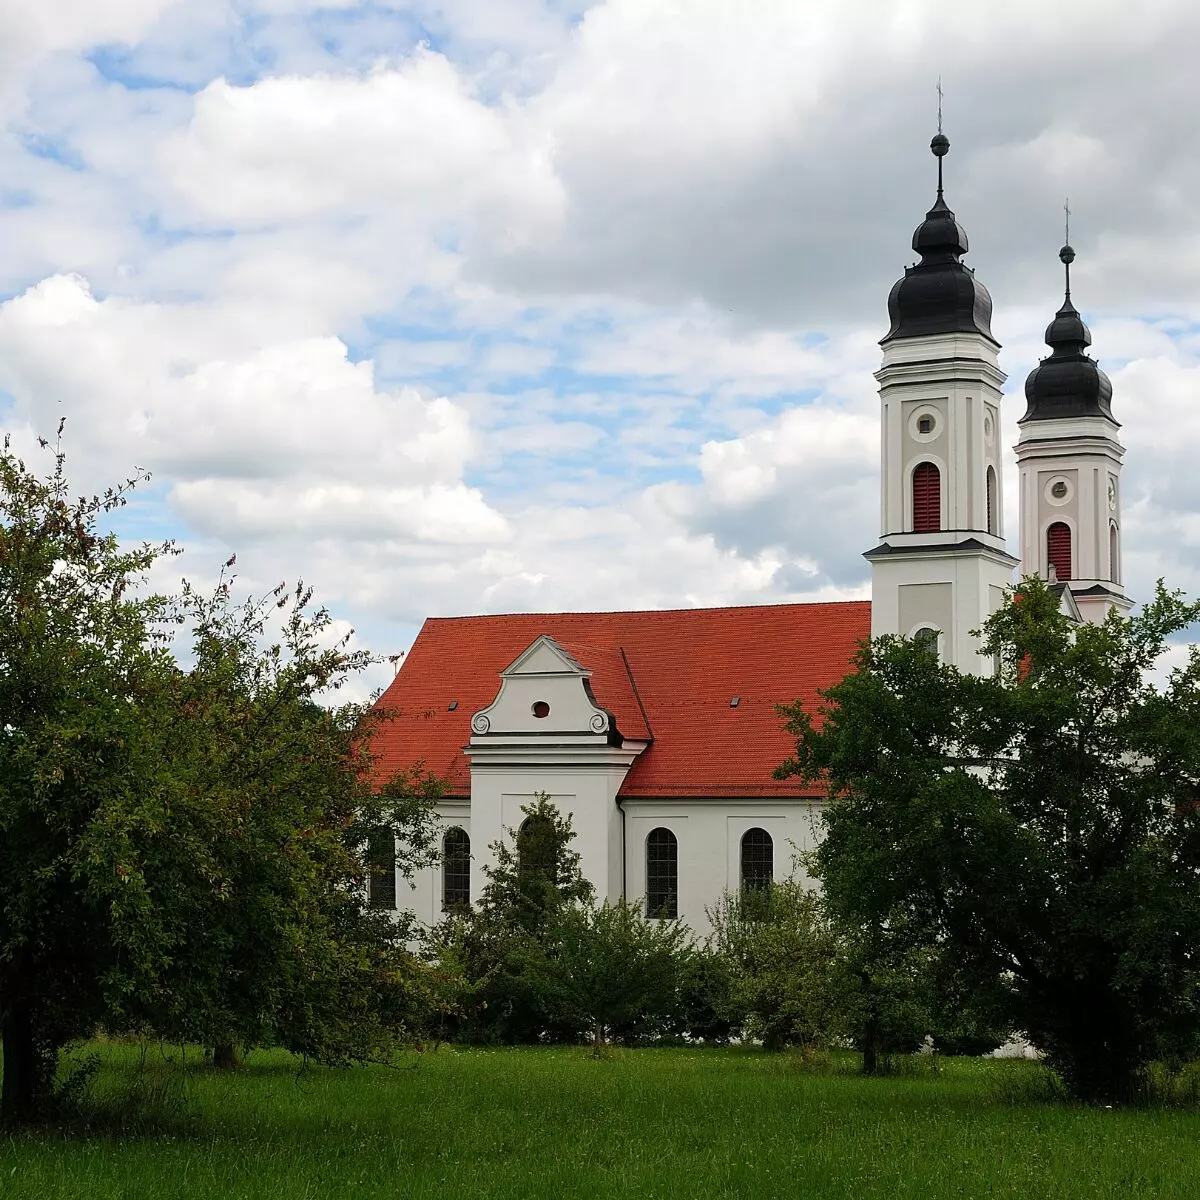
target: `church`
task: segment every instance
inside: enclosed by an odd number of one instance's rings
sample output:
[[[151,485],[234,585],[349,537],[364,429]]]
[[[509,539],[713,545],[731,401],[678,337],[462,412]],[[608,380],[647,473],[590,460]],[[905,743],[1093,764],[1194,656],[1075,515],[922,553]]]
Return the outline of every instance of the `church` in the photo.
[[[885,633],[919,638],[960,670],[987,675],[993,668],[972,637],[1019,575],[1037,574],[1058,584],[1064,608],[1077,620],[1096,621],[1132,605],[1122,588],[1119,426],[1111,411],[1111,382],[1086,351],[1092,338],[1070,296],[1071,246],[1061,249],[1066,297],[1045,332],[1050,352],[1028,376],[1018,444],[1019,558],[1010,553],[1004,526],[1000,348],[991,331],[992,299],[964,259],[968,237],[943,197],[943,165],[950,143],[940,131],[930,144],[937,163],[937,197],[912,238],[916,261],[891,288],[880,370],[881,502],[879,542],[864,553],[872,572],[871,601],[624,612],[515,614],[427,619],[379,707],[388,713],[375,745],[381,775],[420,763],[448,784],[437,811],[444,825],[442,861],[408,881],[385,869],[370,876],[371,903],[412,910],[426,924],[481,894],[492,843],[518,834],[525,807],[541,792],[572,819],[583,871],[601,899],[636,898],[651,916],[680,919],[701,935],[710,929],[705,912],[727,891],[803,873],[795,858],[819,838],[821,794],[794,781],[774,780],[773,770],[793,749],[775,706],[800,698],[808,707],[845,674],[859,642]]]

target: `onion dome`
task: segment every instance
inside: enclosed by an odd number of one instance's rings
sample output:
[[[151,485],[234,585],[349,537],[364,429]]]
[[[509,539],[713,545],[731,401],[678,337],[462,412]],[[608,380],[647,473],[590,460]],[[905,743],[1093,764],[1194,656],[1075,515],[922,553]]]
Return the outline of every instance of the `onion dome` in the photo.
[[[1095,361],[1085,353],[1091,342],[1090,332],[1071,300],[1069,271],[1076,254],[1070,245],[1063,245],[1059,255],[1066,271],[1066,287],[1064,303],[1046,329],[1045,339],[1052,352],[1028,376],[1025,386],[1027,409],[1019,424],[1039,420],[1098,416],[1114,421],[1110,405],[1112,390],[1111,382]]]
[[[938,162],[938,184],[936,200],[913,235],[912,247],[921,257],[892,288],[888,301],[891,326],[882,342],[897,338],[962,332],[982,334],[994,341],[990,328],[992,301],[987,289],[975,277],[973,271],[958,260],[968,251],[967,235],[946,203],[943,194],[942,161],[949,150],[949,140],[940,131],[931,141],[930,147]]]

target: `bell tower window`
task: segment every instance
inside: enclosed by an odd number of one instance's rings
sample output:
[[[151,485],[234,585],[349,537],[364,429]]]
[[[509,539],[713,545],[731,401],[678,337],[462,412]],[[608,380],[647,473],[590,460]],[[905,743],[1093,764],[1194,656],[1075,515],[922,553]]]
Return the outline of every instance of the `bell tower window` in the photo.
[[[988,466],[986,477],[986,524],[987,532],[994,535],[998,533],[997,502],[997,475],[994,467]]]
[[[1070,528],[1065,522],[1053,522],[1047,530],[1047,565],[1054,568],[1058,581],[1065,582],[1072,580],[1072,549]]]
[[[1110,564],[1109,579],[1115,583],[1120,583],[1120,569],[1119,536],[1116,522],[1110,523],[1109,540]]]
[[[934,463],[922,462],[915,467],[912,478],[913,532],[932,532],[941,530],[940,481],[940,471]]]

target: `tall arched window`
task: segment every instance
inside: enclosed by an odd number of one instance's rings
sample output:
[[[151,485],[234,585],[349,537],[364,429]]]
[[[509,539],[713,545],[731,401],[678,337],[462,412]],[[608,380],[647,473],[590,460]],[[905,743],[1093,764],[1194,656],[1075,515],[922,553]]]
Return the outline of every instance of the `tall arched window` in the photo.
[[[741,886],[743,890],[763,890],[770,887],[773,881],[773,841],[771,835],[763,828],[751,828],[744,833],[741,840],[740,859]]]
[[[443,911],[450,911],[470,904],[470,837],[461,827],[453,827],[447,831],[443,840]]]
[[[555,831],[549,817],[531,816],[521,823],[517,837],[518,874],[539,873],[553,876],[556,872]]]
[[[1114,521],[1110,526],[1109,541],[1110,563],[1110,580],[1115,583],[1120,583],[1120,566],[1119,537],[1117,525]]]
[[[1049,566],[1054,568],[1058,581],[1065,582],[1072,579],[1072,544],[1070,527],[1064,522],[1053,522],[1047,530],[1047,561]]]
[[[935,464],[923,461],[914,468],[912,479],[913,532],[937,531],[941,529],[940,486],[940,472]]]
[[[991,534],[997,534],[998,530],[997,497],[997,476],[994,467],[989,466],[986,475],[986,510],[987,532]]]
[[[368,905],[373,908],[396,909],[396,860],[394,834],[390,828],[379,828],[369,835],[367,851],[368,881]]]
[[[649,833],[646,842],[646,916],[675,920],[678,916],[678,844],[674,833],[665,828],[656,828]]]

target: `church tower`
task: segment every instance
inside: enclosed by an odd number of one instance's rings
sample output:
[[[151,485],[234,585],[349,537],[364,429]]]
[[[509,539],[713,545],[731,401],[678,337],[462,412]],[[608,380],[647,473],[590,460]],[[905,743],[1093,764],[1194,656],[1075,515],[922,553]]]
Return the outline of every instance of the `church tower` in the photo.
[[[1132,605],[1123,590],[1121,557],[1120,475],[1123,450],[1118,437],[1119,425],[1111,413],[1112,382],[1086,352],[1092,337],[1071,299],[1070,266],[1076,255],[1069,243],[1059,253],[1065,269],[1065,300],[1044,335],[1052,353],[1029,374],[1025,387],[1027,410],[1018,423],[1021,430],[1016,449],[1019,470],[1022,574],[1054,578],[1067,585],[1083,619],[1101,622],[1112,607],[1126,612]]]
[[[930,144],[938,164],[937,200],[913,235],[912,247],[921,257],[892,288],[888,302],[891,325],[882,341],[883,363],[877,374],[881,404],[882,460],[881,544],[864,556],[872,563],[872,633],[927,637],[943,660],[965,671],[988,675],[993,667],[971,635],[1000,604],[1018,561],[1006,551],[1003,527],[1003,477],[1000,444],[1001,389],[1006,377],[997,364],[998,345],[990,330],[992,303],[988,290],[960,260],[968,249],[967,236],[943,196],[943,163],[950,141],[939,131]]]

